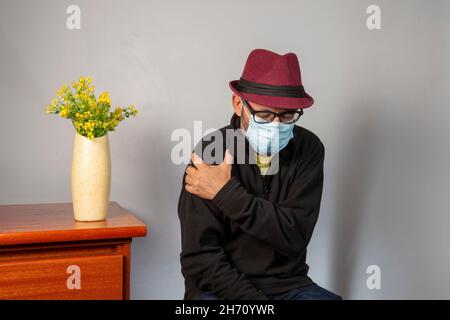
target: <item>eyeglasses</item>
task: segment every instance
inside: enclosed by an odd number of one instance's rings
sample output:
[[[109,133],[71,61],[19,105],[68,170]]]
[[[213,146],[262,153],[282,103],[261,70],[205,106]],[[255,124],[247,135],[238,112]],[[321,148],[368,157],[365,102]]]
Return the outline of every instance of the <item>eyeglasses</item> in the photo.
[[[254,121],[261,124],[269,123],[273,121],[278,115],[280,122],[290,124],[295,123],[300,117],[303,113],[302,109],[298,110],[278,112],[274,112],[266,110],[262,111],[255,111],[245,99],[241,99],[244,105],[249,111],[253,117]]]

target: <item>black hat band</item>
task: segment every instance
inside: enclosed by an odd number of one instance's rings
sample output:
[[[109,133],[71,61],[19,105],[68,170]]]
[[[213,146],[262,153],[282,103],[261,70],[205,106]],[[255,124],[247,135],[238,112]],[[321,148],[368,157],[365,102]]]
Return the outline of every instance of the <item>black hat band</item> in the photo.
[[[281,96],[286,97],[305,98],[306,94],[303,86],[289,86],[285,85],[281,86],[275,85],[262,84],[246,80],[241,77],[236,86],[237,90],[243,92],[247,93],[263,95],[268,96]]]

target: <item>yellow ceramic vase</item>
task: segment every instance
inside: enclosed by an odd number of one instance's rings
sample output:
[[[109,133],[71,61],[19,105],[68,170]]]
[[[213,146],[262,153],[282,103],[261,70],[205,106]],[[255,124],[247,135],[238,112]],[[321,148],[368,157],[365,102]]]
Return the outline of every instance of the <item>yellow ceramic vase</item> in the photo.
[[[108,213],[111,178],[111,164],[108,134],[91,140],[81,135],[76,132],[73,147],[71,179],[72,200],[75,220],[80,221],[98,221],[106,219]]]

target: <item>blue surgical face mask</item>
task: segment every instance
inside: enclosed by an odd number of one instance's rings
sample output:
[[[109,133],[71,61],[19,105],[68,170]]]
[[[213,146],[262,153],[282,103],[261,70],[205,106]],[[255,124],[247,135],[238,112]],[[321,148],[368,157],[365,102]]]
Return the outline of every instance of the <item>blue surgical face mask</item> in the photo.
[[[261,123],[256,122],[251,114],[247,113],[249,117],[249,125],[246,131],[247,138],[252,148],[260,154],[267,155],[273,155],[280,151],[285,147],[286,147],[293,135],[294,124],[288,124],[279,122]],[[241,102],[243,105],[242,99]]]

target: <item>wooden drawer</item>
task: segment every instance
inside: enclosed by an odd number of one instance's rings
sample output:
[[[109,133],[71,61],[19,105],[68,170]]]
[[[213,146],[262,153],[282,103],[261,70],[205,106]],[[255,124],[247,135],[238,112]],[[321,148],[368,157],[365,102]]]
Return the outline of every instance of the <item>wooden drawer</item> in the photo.
[[[0,263],[0,299],[123,299],[124,292],[123,288],[124,278],[123,270],[124,266],[124,259],[122,255],[100,255],[98,256],[90,256],[17,261]]]

